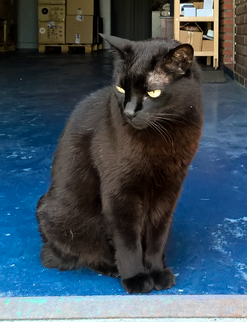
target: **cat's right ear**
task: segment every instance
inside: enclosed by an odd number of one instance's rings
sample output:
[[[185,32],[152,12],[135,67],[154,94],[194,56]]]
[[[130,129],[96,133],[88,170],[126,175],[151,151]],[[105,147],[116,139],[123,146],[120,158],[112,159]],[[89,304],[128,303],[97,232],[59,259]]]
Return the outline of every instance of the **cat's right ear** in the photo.
[[[117,37],[103,34],[100,33],[100,36],[106,40],[120,55],[124,57],[131,52],[131,42],[130,40]]]
[[[193,60],[194,52],[193,47],[189,44],[183,44],[178,46],[172,50],[166,55],[164,60],[165,66],[169,68],[169,70],[176,72],[178,74],[182,75],[184,74],[191,68]]]

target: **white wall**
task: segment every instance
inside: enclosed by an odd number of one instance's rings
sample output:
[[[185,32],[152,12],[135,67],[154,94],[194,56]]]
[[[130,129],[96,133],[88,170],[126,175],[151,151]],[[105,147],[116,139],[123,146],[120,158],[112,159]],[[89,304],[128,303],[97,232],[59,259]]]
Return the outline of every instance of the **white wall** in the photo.
[[[38,28],[37,24],[38,18],[38,9],[37,0],[18,0],[17,3],[17,48],[23,49],[24,48],[38,48]]]
[[[111,0],[99,0],[100,2],[100,14],[103,19],[103,30],[104,34],[106,34],[110,35],[111,33]],[[111,47],[110,46],[105,40],[103,43],[103,48],[107,49]]]
[[[22,49],[27,48],[38,48],[38,7],[37,0],[18,0],[17,3],[17,48]],[[104,29],[104,34],[111,34],[111,0],[100,0],[100,12],[103,19]],[[104,42],[104,48],[109,48],[109,44]]]

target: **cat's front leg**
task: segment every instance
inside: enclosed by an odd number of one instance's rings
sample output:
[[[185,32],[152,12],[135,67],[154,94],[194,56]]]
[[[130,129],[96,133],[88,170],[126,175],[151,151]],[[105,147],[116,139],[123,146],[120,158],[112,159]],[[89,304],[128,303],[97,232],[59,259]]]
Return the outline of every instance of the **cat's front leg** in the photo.
[[[163,289],[167,289],[172,288],[175,284],[175,277],[171,269],[165,266],[165,259],[164,250],[169,234],[171,226],[172,220],[172,213],[167,213],[164,217],[159,219],[156,223],[149,222],[146,229],[146,241],[147,246],[144,257],[145,267],[154,281],[154,288],[159,291]]]
[[[141,244],[140,236],[134,233],[129,230],[125,232],[121,228],[121,230],[116,231],[116,235],[114,239],[116,250],[116,258],[118,267],[121,277],[122,285],[128,293],[145,293],[150,292],[154,288],[154,284],[153,279],[150,275],[144,272],[143,261],[143,254]]]
[[[153,289],[154,285],[153,279],[150,275],[146,273],[143,263],[143,258],[142,239],[141,234],[143,226],[142,206],[139,198],[122,192],[120,197],[104,198],[103,205],[103,212],[106,218],[108,229],[110,228],[111,235],[114,242],[116,261],[119,273],[120,273],[122,285],[128,293],[145,293],[149,292]]]

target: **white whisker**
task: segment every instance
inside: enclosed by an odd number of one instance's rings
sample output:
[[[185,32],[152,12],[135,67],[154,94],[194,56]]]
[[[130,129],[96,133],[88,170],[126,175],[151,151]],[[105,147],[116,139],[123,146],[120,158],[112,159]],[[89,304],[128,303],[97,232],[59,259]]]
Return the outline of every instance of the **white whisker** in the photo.
[[[149,125],[154,131],[159,133],[163,138],[166,142],[168,145],[169,143],[173,145],[173,141],[171,136],[168,130],[160,126],[160,124],[155,122],[155,120],[151,120],[153,121],[149,121]]]
[[[189,122],[197,127],[201,127],[200,126],[188,118],[187,118],[185,113],[178,114],[172,113],[166,113],[162,114],[159,114],[155,115],[155,118],[165,120],[172,122],[175,122],[183,124],[188,126]],[[183,120],[184,122],[181,121]]]

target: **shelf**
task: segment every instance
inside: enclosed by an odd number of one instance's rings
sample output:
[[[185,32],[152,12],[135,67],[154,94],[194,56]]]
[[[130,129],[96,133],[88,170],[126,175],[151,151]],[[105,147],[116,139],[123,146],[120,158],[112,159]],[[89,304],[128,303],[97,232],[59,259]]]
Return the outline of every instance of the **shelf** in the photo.
[[[182,22],[212,22],[216,19],[212,16],[210,17],[180,17],[179,20]],[[176,19],[177,21],[178,19],[178,18]]]
[[[196,56],[207,57],[207,65],[213,63],[213,68],[217,69],[219,65],[219,51],[218,53],[219,41],[219,0],[214,0],[214,5],[213,16],[207,17],[188,17],[180,16],[180,0],[174,0],[174,38],[180,42],[180,30],[181,24],[193,22],[202,22],[206,24],[207,29],[213,29],[214,34],[213,45],[214,51],[195,51],[194,54]],[[193,41],[186,39],[188,41],[193,43]],[[198,50],[200,48],[197,46]],[[210,58],[213,57],[213,59]]]
[[[195,51],[194,54],[194,56],[214,56],[214,51]]]

